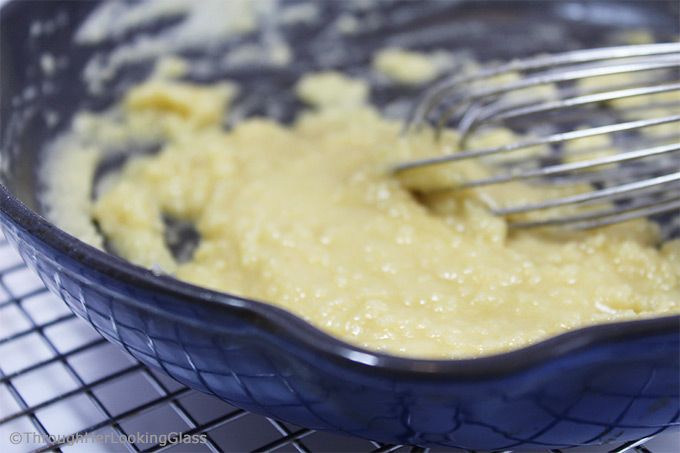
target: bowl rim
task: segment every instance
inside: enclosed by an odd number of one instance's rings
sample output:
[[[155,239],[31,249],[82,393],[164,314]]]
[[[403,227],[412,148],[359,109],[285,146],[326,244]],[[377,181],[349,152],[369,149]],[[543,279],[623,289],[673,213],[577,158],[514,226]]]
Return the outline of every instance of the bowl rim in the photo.
[[[410,379],[456,380],[461,379],[486,379],[518,373],[588,349],[637,338],[672,334],[676,332],[680,338],[680,315],[676,315],[592,325],[571,330],[517,349],[476,358],[446,359],[411,358],[373,351],[350,344],[323,331],[291,312],[272,304],[203,288],[168,276],[160,276],[147,269],[96,248],[65,232],[25,205],[0,183],[0,211],[3,222],[10,222],[53,250],[107,277],[128,285],[214,310],[225,310],[241,319],[312,353],[351,368]]]

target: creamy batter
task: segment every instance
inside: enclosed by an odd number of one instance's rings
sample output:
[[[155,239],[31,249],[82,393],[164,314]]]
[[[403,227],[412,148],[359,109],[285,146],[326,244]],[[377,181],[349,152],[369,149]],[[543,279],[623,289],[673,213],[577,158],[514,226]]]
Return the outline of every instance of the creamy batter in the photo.
[[[328,75],[298,84],[298,90],[319,109],[303,114],[291,128],[265,119],[249,119],[227,132],[220,124],[232,90],[229,86],[197,86],[175,81],[151,81],[129,90],[117,115],[100,119],[99,128],[143,124],[145,132],[164,143],[159,154],[132,159],[92,206],[77,206],[95,220],[117,253],[142,267],[156,267],[194,284],[275,304],[295,313],[326,332],[356,345],[397,355],[434,358],[473,357],[510,350],[583,325],[680,313],[680,241],[659,244],[654,225],[643,220],[582,232],[534,230],[508,232],[506,220],[488,213],[488,205],[516,204],[555,195],[556,190],[539,190],[519,183],[432,195],[415,195],[409,188],[486,175],[487,169],[475,161],[417,171],[400,179],[388,172],[393,162],[456,151],[454,132],[446,132],[444,150],[428,130],[407,139],[399,138],[401,123],[382,118],[377,111],[361,102],[367,95],[351,81]],[[176,262],[165,243],[163,215],[193,222],[201,236],[200,243],[189,262]],[[314,84],[333,83],[336,102],[314,92]],[[68,211],[55,206],[51,214],[57,224],[68,223]],[[345,96],[339,93],[344,85],[351,91]],[[54,174],[52,181],[65,178]]]

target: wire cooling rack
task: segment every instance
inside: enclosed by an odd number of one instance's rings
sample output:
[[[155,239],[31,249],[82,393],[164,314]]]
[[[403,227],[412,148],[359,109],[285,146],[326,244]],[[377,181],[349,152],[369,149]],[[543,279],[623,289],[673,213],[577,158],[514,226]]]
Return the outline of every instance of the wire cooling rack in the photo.
[[[146,367],[117,347],[103,339],[88,325],[70,312],[64,303],[48,292],[37,277],[26,266],[0,234],[0,452],[42,451],[125,452],[155,451],[270,452],[427,452],[431,450],[415,447],[388,445],[309,430],[241,410],[215,398],[187,388],[161,373]],[[588,447],[577,451],[591,453],[615,452],[668,453],[680,451],[680,433],[673,433],[616,446]],[[169,433],[190,441],[192,436],[196,443],[166,444]]]

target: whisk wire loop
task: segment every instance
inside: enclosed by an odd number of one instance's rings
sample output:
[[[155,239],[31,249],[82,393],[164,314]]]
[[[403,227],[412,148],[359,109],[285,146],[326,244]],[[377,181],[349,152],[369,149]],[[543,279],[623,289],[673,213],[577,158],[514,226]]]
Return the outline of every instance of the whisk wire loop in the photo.
[[[464,189],[529,179],[553,183],[566,175],[597,174],[592,180],[595,184],[590,191],[554,199],[491,210],[494,214],[507,216],[567,206],[597,203],[613,203],[601,209],[557,215],[537,220],[509,219],[510,227],[521,228],[558,225],[573,228],[590,228],[641,217],[676,211],[680,206],[680,126],[672,128],[680,119],[680,42],[582,50],[515,60],[503,65],[484,69],[475,75],[462,74],[446,78],[425,91],[413,108],[405,125],[404,133],[410,133],[431,122],[435,126],[438,138],[443,127],[453,122],[459,130],[460,152],[400,163],[392,168],[395,173],[467,159],[483,159],[488,156],[509,157],[517,150],[542,146],[551,153],[519,154],[522,159],[534,159],[528,167],[524,161],[493,161],[505,171],[482,179],[466,181],[455,186],[430,189],[435,191]],[[530,120],[538,118],[532,126],[541,133],[527,135],[513,142],[478,148],[467,146],[476,132],[501,127],[513,128],[513,122]],[[570,142],[604,135],[612,147],[622,141],[627,145],[615,153],[585,155],[584,159],[568,160],[565,151],[573,152]],[[508,74],[513,74],[509,82],[498,81]],[[616,164],[622,171],[610,169]],[[537,91],[541,85],[550,88]]]
[[[447,95],[456,91],[458,87],[464,84],[487,79],[509,73],[521,73],[548,68],[555,68],[565,65],[581,63],[593,63],[603,60],[612,62],[618,59],[645,56],[658,56],[678,54],[680,50],[680,43],[662,43],[656,44],[612,47],[597,49],[590,49],[567,52],[559,54],[545,55],[524,59],[516,59],[502,65],[484,69],[475,74],[465,74],[455,75],[445,78],[426,90],[412,108],[404,127],[404,134],[420,127],[426,123],[429,115],[442,101]]]

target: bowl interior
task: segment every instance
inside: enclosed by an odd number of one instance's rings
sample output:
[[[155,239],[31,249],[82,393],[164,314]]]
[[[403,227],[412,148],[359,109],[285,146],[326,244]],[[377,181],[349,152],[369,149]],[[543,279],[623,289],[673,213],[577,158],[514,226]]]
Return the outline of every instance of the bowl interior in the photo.
[[[315,70],[338,68],[351,74],[370,77],[371,56],[375,50],[389,46],[404,47],[422,50],[446,50],[483,61],[549,52],[615,44],[622,30],[650,29],[660,41],[674,39],[678,31],[678,4],[672,1],[588,2],[476,2],[402,1],[398,2],[311,2],[318,20],[290,23],[278,18],[252,33],[192,46],[182,46],[178,53],[193,62],[189,78],[200,83],[225,78],[235,80],[243,89],[236,105],[243,116],[264,115],[285,122],[292,121],[301,107],[289,90],[303,73]],[[110,105],[132,84],[146,77],[162,51],[150,54],[150,58],[134,59],[115,67],[95,93],[83,74],[84,69],[102,62],[112,62],[119,46],[133,46],[143,39],[160,40],[182,21],[182,15],[172,15],[127,29],[114,40],[85,45],[74,44],[74,36],[85,19],[99,6],[96,2],[36,1],[29,3],[11,2],[2,9],[0,19],[2,77],[0,81],[2,182],[11,193],[37,213],[45,212],[38,195],[42,188],[36,169],[47,144],[67,128],[74,113],[81,109],[100,110]],[[224,56],[245,45],[262,45],[273,31],[288,43],[294,54],[291,64],[283,66],[263,64],[236,64]],[[394,87],[372,80],[372,101],[390,115],[400,115],[419,90]],[[339,33],[333,25],[344,15],[354,15],[367,25],[354,34]],[[280,9],[306,3],[283,1]],[[45,70],[46,61],[54,66],[52,71]]]

